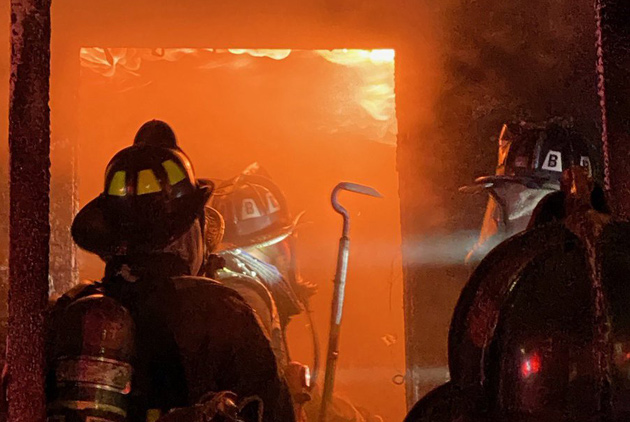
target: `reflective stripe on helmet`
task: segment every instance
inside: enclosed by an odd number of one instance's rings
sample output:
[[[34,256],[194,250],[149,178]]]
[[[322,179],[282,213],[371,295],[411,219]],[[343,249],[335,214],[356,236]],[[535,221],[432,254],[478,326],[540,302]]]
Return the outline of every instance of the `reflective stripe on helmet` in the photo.
[[[162,190],[161,186],[155,175],[153,171],[149,169],[138,171],[137,191],[137,195],[149,194],[159,192]]]
[[[185,179],[186,175],[183,169],[176,164],[173,160],[167,160],[162,163],[162,166],[166,172],[170,185],[174,185]]]
[[[560,151],[549,150],[543,164],[542,169],[557,172],[563,172],[562,155]]]
[[[255,199],[247,198],[242,200],[241,220],[247,220],[253,218],[261,217],[262,215],[257,205]]]
[[[126,195],[126,171],[117,171],[113,176],[107,191],[108,195],[121,197]]]
[[[275,197],[271,192],[266,193],[268,213],[274,213],[280,211],[280,205],[278,201]]]

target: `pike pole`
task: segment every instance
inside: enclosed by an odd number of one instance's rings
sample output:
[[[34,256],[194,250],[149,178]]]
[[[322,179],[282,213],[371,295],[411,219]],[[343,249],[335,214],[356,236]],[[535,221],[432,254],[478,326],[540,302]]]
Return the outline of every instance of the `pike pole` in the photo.
[[[373,188],[353,183],[345,182],[340,182],[333,190],[331,197],[331,202],[333,207],[336,212],[342,215],[343,219],[343,226],[342,235],[339,242],[339,247],[331,312],[330,329],[324,382],[320,412],[319,417],[319,422],[326,422],[327,418],[327,410],[332,400],[336,367],[339,354],[339,343],[340,329],[343,310],[348,262],[350,241],[349,236],[349,229],[350,217],[348,212],[344,207],[339,204],[337,196],[340,191],[344,190],[374,197],[381,198],[381,194]]]

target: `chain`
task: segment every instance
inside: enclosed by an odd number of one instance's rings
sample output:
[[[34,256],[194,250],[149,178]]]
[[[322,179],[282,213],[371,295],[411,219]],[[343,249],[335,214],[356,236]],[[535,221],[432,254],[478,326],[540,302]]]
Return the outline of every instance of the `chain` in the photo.
[[[598,78],[598,94],[600,101],[602,120],[602,143],[604,163],[604,188],[607,193],[611,191],[610,176],[610,154],[608,138],[608,131],[606,103],[604,61],[603,40],[602,17],[602,0],[595,0],[595,5],[596,21],[597,27],[596,32],[597,66],[596,66]]]

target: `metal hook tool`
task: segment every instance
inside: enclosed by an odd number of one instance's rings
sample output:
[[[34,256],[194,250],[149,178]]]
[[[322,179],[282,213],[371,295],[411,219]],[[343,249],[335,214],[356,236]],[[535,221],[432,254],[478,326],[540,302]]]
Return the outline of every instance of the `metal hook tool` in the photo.
[[[341,182],[332,190],[331,201],[333,207],[336,212],[342,215],[343,219],[343,224],[342,237],[340,238],[336,272],[334,283],[334,290],[331,313],[330,328],[326,367],[321,407],[319,418],[319,422],[326,422],[327,409],[332,399],[337,360],[339,353],[339,338],[344,300],[350,241],[349,237],[350,221],[350,217],[348,211],[338,202],[338,193],[343,190],[379,198],[383,198],[381,194],[373,188],[358,184],[347,182]]]

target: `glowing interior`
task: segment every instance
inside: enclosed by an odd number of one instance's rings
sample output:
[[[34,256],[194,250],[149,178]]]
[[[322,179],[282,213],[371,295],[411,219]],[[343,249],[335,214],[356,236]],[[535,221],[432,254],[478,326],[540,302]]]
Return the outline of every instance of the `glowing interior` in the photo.
[[[395,50],[274,50],[216,49],[82,48],[79,99],[79,146],[77,154],[80,206],[97,196],[103,188],[103,171],[113,154],[131,144],[135,133],[144,121],[157,118],[170,123],[178,137],[179,145],[189,155],[198,177],[225,179],[233,177],[255,161],[266,169],[284,192],[293,216],[305,211],[298,233],[299,260],[304,278],[318,285],[319,291],[311,305],[322,343],[328,330],[334,270],[342,220],[330,206],[330,191],[340,181],[358,182],[375,187],[385,196],[381,200],[345,193],[340,198],[351,213],[352,224],[346,307],[336,391],[379,414],[403,416],[403,390],[390,381],[404,366],[400,221],[396,151],[397,127],[394,84]],[[312,349],[305,319],[298,319],[289,326],[292,358],[312,364]],[[94,256],[79,252],[81,278],[99,278],[102,274],[102,264]]]

